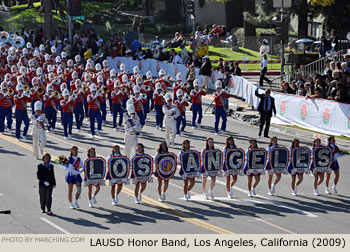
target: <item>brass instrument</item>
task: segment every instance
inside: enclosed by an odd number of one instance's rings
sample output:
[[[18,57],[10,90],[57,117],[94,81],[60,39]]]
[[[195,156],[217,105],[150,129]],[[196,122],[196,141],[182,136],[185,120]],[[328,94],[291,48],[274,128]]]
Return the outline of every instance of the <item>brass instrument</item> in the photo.
[[[57,98],[58,97],[60,96],[60,93],[56,90],[54,94]]]
[[[204,84],[201,89],[205,91],[207,88]]]
[[[122,87],[121,89],[123,93],[126,93],[127,91],[127,87]]]
[[[78,91],[74,90],[71,95],[71,97],[74,101],[77,97],[77,92]]]
[[[0,33],[0,42],[5,43],[9,42],[10,38],[10,34],[8,32],[4,31],[3,31],[1,32]]]
[[[32,91],[30,90],[26,90],[23,94],[28,97],[30,97],[32,95]]]
[[[23,87],[25,91],[29,90],[29,85],[24,85],[24,87]]]
[[[145,93],[141,93],[143,94],[140,94],[141,98],[145,100],[147,99],[147,95]]]
[[[167,81],[171,81],[172,80],[172,76],[170,75],[169,75],[166,77]]]
[[[12,96],[14,95],[14,91],[11,87],[8,91],[8,93],[11,97]]]
[[[103,90],[104,94],[108,94],[109,93],[109,89],[108,86],[104,86],[106,87],[103,87]]]
[[[224,88],[225,92],[229,92],[229,88],[227,87]]]
[[[38,93],[41,95],[43,95],[45,91],[43,87],[39,87],[38,89]]]
[[[100,89],[97,91],[97,94],[102,95],[103,91],[104,90]]]
[[[86,85],[82,87],[82,91],[85,92],[87,92],[89,88],[88,89],[88,85],[87,87]]]
[[[184,88],[188,89],[189,87],[189,86],[188,82],[186,82],[181,86]]]
[[[167,94],[168,90],[164,89],[166,90],[163,90],[162,92],[164,95]]]
[[[146,85],[145,85],[143,89],[147,92],[151,91],[150,90],[150,86]]]
[[[192,103],[192,100],[191,96],[186,93],[185,92],[184,98],[186,101],[190,103],[191,101]]]

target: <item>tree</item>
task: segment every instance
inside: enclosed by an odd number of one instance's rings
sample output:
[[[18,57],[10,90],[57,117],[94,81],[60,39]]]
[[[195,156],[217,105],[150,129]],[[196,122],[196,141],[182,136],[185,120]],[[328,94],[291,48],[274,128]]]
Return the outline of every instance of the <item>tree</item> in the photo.
[[[182,7],[182,1],[180,0],[165,0],[165,8],[167,15],[168,22],[172,23],[176,23],[183,22],[181,19],[182,10],[181,5]]]
[[[273,6],[273,0],[262,0],[260,4],[258,6],[256,11],[257,15],[253,15],[248,12],[243,12],[244,20],[256,26],[257,27],[262,27],[266,28],[267,27],[271,28],[272,26],[271,20],[276,14],[276,10]]]
[[[257,49],[256,34],[256,27],[252,24],[244,20],[244,36],[243,47],[250,49],[256,50]],[[245,0],[244,3],[244,11],[247,12],[252,15],[255,15],[255,0]]]
[[[44,9],[44,36],[47,38],[51,37],[52,33],[52,1],[50,0],[42,0],[42,6]]]

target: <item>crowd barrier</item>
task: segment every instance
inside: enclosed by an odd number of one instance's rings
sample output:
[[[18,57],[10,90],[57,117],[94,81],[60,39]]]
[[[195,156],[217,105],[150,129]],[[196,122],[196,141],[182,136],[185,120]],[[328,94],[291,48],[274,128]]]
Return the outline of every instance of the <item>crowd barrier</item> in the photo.
[[[160,69],[164,70],[167,76],[170,75],[172,76],[173,80],[175,80],[176,74],[179,72],[181,72],[183,76],[183,81],[185,81],[187,71],[187,67],[183,64],[177,64],[169,63],[165,61],[158,61],[154,59],[136,60],[131,59],[133,58],[123,57],[117,57],[113,58],[109,57],[107,58],[109,65],[109,67],[114,69],[118,72],[120,72],[120,64],[124,63],[127,70],[133,73],[133,67],[138,65],[141,74],[145,75],[147,71],[151,71],[154,77],[159,77],[158,73]],[[214,85],[216,80],[223,78],[223,74],[213,71],[211,77],[209,84],[208,83],[208,88],[214,89]],[[202,80],[199,74],[199,70],[197,67],[195,70],[196,74],[196,78],[200,81],[200,85],[202,85]]]
[[[339,135],[350,137],[350,104],[346,104],[322,99],[307,99],[304,97],[273,92],[271,96],[275,98],[275,102],[277,113],[276,118],[279,120],[273,120],[272,123],[285,124],[290,124],[326,134]],[[257,108],[259,100],[255,95],[256,86],[242,77],[236,76],[232,76],[229,82],[230,86],[231,94],[245,99],[247,103]],[[263,90],[259,90],[259,93],[263,93]]]

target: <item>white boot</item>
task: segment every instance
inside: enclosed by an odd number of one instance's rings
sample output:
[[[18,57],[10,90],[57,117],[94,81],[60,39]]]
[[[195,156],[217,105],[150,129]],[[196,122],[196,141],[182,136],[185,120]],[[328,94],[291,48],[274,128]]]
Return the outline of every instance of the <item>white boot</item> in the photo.
[[[332,187],[333,191],[334,189],[334,194],[337,194],[336,184],[335,183]]]

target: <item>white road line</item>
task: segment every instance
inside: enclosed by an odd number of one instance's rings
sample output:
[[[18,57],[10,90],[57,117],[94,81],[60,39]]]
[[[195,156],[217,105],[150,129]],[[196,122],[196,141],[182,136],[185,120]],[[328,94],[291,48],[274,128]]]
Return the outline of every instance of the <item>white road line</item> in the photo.
[[[301,210],[292,206],[288,204],[273,200],[261,195],[257,195],[257,197],[258,197],[265,200],[270,202],[277,206],[285,208],[293,211],[299,214],[314,218],[318,216],[309,212]],[[248,190],[246,190],[235,186],[232,188],[243,193],[248,194]],[[216,181],[217,183],[222,185],[226,185],[226,183],[217,179]]]
[[[46,219],[47,218],[40,217],[40,219],[48,224],[62,232],[62,233],[67,234],[72,234],[54,223]]]
[[[264,202],[254,200],[244,199],[235,199],[237,198],[230,199],[226,197],[214,197],[214,200],[212,200],[208,199],[208,200],[204,198],[204,194],[198,194],[191,196],[190,202],[191,201],[198,201],[211,202],[215,202],[215,200],[224,201],[228,201],[243,202],[250,203],[256,205],[260,204],[264,204]],[[180,200],[185,200],[184,197],[181,197]]]

